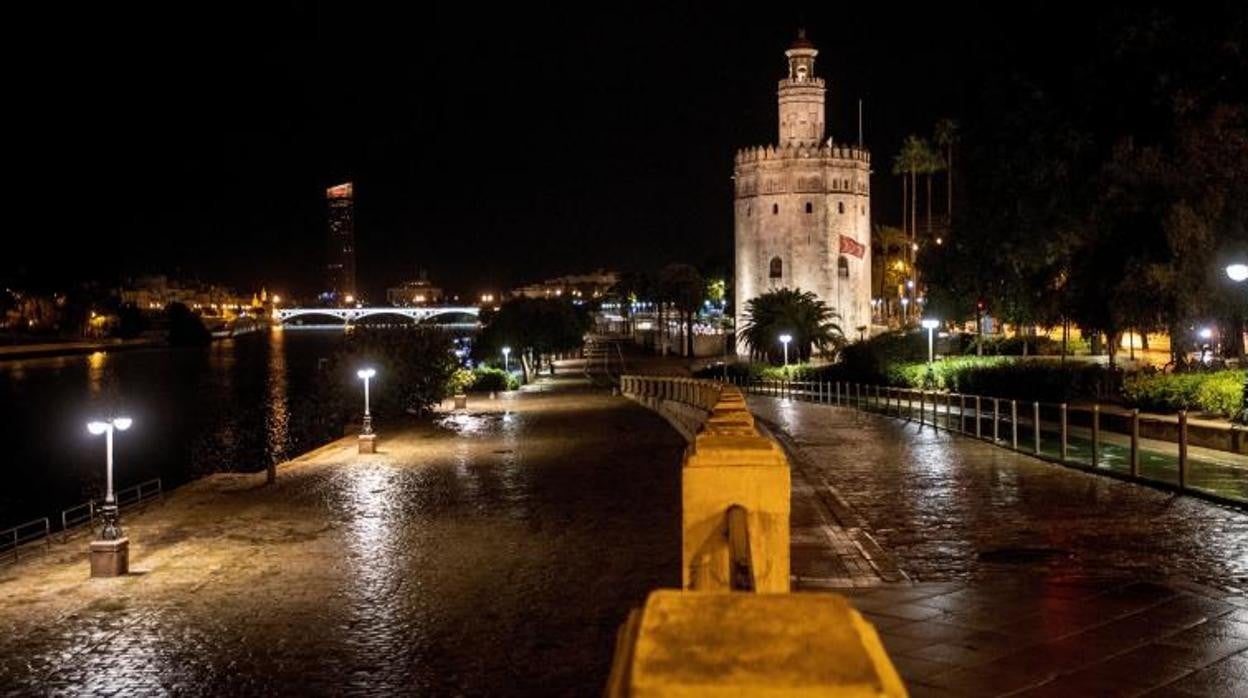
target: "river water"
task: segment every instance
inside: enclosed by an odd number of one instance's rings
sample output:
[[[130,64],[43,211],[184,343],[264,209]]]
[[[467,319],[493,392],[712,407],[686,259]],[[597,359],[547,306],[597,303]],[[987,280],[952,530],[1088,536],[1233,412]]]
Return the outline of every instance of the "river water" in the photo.
[[[316,414],[311,396],[318,379],[320,358],[328,358],[343,340],[342,330],[272,330],[217,342],[206,348],[150,349],[76,356],[0,362],[0,432],[5,438],[0,454],[0,529],[43,516],[59,521],[59,511],[102,494],[105,476],[105,438],[90,435],[84,425],[92,419],[122,415],[134,418],[133,428],[115,437],[115,486],[119,489],[159,476],[167,489],[208,473],[223,471],[255,471],[297,455],[336,436]]]

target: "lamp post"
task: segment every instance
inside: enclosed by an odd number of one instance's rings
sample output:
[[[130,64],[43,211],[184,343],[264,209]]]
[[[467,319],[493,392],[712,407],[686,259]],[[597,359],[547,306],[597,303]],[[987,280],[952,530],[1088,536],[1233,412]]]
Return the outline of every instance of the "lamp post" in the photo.
[[[1237,283],[1241,283],[1248,279],[1248,264],[1240,263],[1235,263],[1227,266],[1225,270],[1228,277],[1233,281]],[[1239,415],[1239,422],[1248,423],[1248,374],[1246,374],[1242,392],[1241,407],[1241,411]],[[1242,336],[1236,338],[1236,341],[1242,343]]]
[[[357,376],[364,381],[364,410],[362,428],[362,434],[372,434],[372,429],[370,407],[370,379],[376,375],[375,369],[371,368],[357,370]]]
[[[128,574],[128,538],[124,537],[119,524],[118,509],[114,490],[113,465],[113,436],[115,431],[126,431],[132,424],[132,419],[128,417],[116,417],[106,421],[99,420],[89,422],[86,427],[90,433],[97,436],[102,434],[106,436],[107,463],[106,478],[106,495],[101,511],[103,523],[98,539],[90,542],[90,569],[92,577],[113,577]]]
[[[921,320],[921,324],[928,332],[928,363],[930,367],[934,360],[934,342],[933,337],[934,329],[939,326],[939,320],[929,318]]]
[[[101,540],[111,541],[120,539],[122,536],[115,496],[113,471],[114,463],[113,449],[114,431],[126,431],[132,424],[132,419],[128,417],[119,417],[104,421],[92,421],[87,424],[88,431],[94,435],[104,434],[106,438],[107,463],[106,474],[106,494],[101,513],[104,523],[100,536]]]
[[[784,366],[787,374],[788,358],[788,346],[792,339],[791,335],[787,334],[783,334],[778,337],[783,346]]]
[[[509,355],[512,349],[508,346],[504,346],[501,350],[504,358],[504,371],[509,373]]]

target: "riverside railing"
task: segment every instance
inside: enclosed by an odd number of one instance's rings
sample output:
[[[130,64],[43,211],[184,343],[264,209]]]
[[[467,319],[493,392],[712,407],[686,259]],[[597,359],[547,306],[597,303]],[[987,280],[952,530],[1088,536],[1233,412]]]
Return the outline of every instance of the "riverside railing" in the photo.
[[[1239,506],[1248,505],[1248,457],[1238,453],[1193,445],[1187,412],[1180,412],[1175,419],[1141,415],[1138,410],[1123,410],[1096,404],[1073,404],[1018,400],[946,391],[937,391],[848,382],[780,381],[729,381],[750,394],[840,406],[906,420],[918,425],[987,441],[1001,447],[1063,465]],[[1240,434],[1231,430],[1231,443],[1239,445]],[[1152,437],[1141,436],[1145,429]]]
[[[54,538],[50,517],[44,517],[0,531],[0,556],[11,561],[19,560],[20,549],[42,540],[48,548]],[[67,543],[72,533],[83,527],[93,527],[96,519],[96,514],[102,504],[102,500],[91,500],[62,511],[60,517],[59,542]],[[157,499],[163,499],[163,486],[161,478],[155,478],[115,492],[119,510],[127,509]]]

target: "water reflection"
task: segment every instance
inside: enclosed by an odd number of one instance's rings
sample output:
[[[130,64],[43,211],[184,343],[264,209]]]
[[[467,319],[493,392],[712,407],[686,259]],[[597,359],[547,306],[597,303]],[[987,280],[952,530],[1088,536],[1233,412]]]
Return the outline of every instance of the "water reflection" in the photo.
[[[280,462],[288,458],[287,447],[289,443],[289,405],[287,397],[287,389],[288,377],[287,372],[284,333],[279,326],[271,330],[267,376],[267,403],[265,413],[265,421],[268,444],[268,457],[273,462]]]

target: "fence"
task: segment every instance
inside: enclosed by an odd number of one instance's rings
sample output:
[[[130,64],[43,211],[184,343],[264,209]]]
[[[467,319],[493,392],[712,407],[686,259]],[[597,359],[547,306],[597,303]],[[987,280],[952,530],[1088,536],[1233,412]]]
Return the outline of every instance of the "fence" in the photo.
[[[846,407],[902,419],[941,430],[981,439],[1005,448],[1069,466],[1241,506],[1248,503],[1248,458],[1232,453],[1191,446],[1187,412],[1180,412],[1175,422],[1155,417],[1142,417],[1138,411],[1107,413],[1100,404],[1076,405],[1021,401],[978,395],[845,382],[765,381],[748,383],[733,381],[748,393]],[[1153,433],[1173,431],[1174,441],[1141,437],[1141,426],[1148,426]]]
[[[19,548],[41,540],[49,547],[53,538],[50,518],[45,517],[5,530],[0,530],[0,555],[12,554],[11,561],[19,560]],[[60,517],[59,542],[66,543],[73,532],[83,527],[93,527],[103,500],[90,500],[62,511]],[[154,499],[163,499],[163,484],[161,478],[155,478],[115,492],[119,510],[127,509]]]

